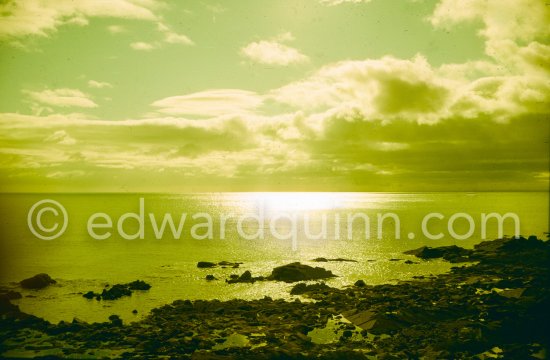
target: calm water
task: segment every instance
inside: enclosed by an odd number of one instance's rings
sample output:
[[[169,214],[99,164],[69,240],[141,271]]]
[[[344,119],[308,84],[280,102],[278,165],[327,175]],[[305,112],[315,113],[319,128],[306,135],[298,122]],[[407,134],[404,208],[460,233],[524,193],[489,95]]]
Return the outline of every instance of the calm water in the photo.
[[[348,286],[360,278],[373,285],[447,271],[451,265],[438,260],[410,266],[391,258],[408,259],[401,251],[425,245],[435,246],[455,244],[469,248],[481,240],[481,213],[516,213],[521,222],[521,234],[542,236],[548,229],[548,193],[226,193],[176,195],[90,194],[0,194],[1,260],[0,284],[16,288],[14,282],[45,271],[58,281],[57,285],[38,291],[23,291],[24,298],[16,301],[23,310],[53,321],[72,320],[74,316],[87,321],[104,321],[114,312],[129,321],[139,319],[152,308],[179,299],[211,299],[287,297],[291,285],[269,282],[227,285],[223,280],[233,273],[239,274],[249,269],[253,275],[268,275],[273,267],[295,261],[322,266],[340,276],[327,282],[332,286]],[[45,198],[56,200],[66,208],[69,220],[66,232],[59,238],[49,241],[37,239],[27,227],[27,213],[34,203]],[[112,302],[87,301],[79,293],[91,290],[98,292],[107,284],[126,282],[141,278],[153,285],[151,290]],[[127,212],[140,213],[140,196],[144,199],[144,239],[126,240],[117,233],[117,220]],[[465,240],[456,240],[449,236],[447,221],[454,213],[467,213],[473,218],[475,227],[472,236]],[[278,239],[271,234],[270,220],[281,214],[296,216],[298,226],[295,241]],[[113,229],[97,229],[98,234],[113,233],[105,240],[95,240],[87,232],[87,222],[91,215],[98,212],[108,213],[113,223]],[[178,240],[166,227],[164,236],[157,240],[150,218],[151,214],[159,226],[165,214],[171,214],[177,225],[183,213],[187,216]],[[205,224],[205,217],[191,217],[198,213],[207,213],[213,218],[212,239],[192,239],[191,227]],[[265,221],[260,225],[257,219],[248,218],[241,223],[244,234],[255,234],[261,226],[266,238],[248,240],[239,235],[237,228],[239,216],[262,213]],[[197,261],[243,261],[240,269],[196,269]],[[445,218],[432,220],[428,229],[433,234],[444,233],[443,239],[431,240],[421,234],[422,217],[431,212],[441,213]],[[395,224],[389,220],[382,226],[382,238],[378,240],[377,214],[391,213],[399,215],[401,239],[396,239]],[[347,215],[361,213],[370,219],[370,233],[366,232],[363,219],[355,220],[348,240]],[[304,215],[309,216],[310,234],[318,234],[326,223],[326,235],[319,239],[306,239]],[[280,236],[285,238],[290,228],[290,220],[280,219],[273,224]],[[309,261],[317,257],[356,259],[357,263],[342,262],[314,263]],[[124,222],[123,230],[130,235],[139,231],[138,220],[130,219]],[[466,219],[457,219],[453,230],[463,235],[470,229]],[[496,222],[488,222],[487,239],[498,237]],[[513,221],[505,220],[504,235],[514,235]],[[231,215],[225,222],[225,240],[220,230],[222,214]],[[45,213],[43,224],[48,228],[56,218]],[[206,282],[206,274],[214,274],[220,281]],[[198,235],[207,235],[205,226],[194,228]],[[132,309],[139,309],[138,316],[131,313]]]

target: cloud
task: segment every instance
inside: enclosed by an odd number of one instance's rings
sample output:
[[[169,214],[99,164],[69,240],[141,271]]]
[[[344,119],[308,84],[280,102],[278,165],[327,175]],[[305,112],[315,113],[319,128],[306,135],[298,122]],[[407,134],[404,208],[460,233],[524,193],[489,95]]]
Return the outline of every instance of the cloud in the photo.
[[[454,25],[463,22],[482,21],[482,29],[479,34],[485,39],[485,51],[487,55],[509,67],[521,72],[542,72],[548,74],[548,63],[550,59],[550,48],[547,43],[550,36],[550,7],[543,1],[535,0],[440,0],[429,19],[435,27],[444,28],[449,28]]]
[[[75,89],[62,88],[60,89],[48,89],[41,91],[24,91],[30,98],[42,104],[58,107],[70,107],[93,108],[98,106],[88,95],[79,90]]]
[[[262,97],[253,92],[233,89],[218,89],[194,93],[186,95],[174,96],[155,101],[152,105],[157,108],[160,113],[175,115],[183,115],[201,117],[231,115],[245,113],[257,109],[263,102]]]
[[[163,45],[163,43],[168,44],[178,44],[188,46],[195,45],[193,41],[187,36],[182,34],[179,34],[171,30],[166,24],[162,22],[157,22],[157,30],[161,33],[163,38],[159,41],[149,42],[136,42],[129,44],[134,50],[145,51],[150,51],[154,49],[161,48]]]
[[[41,36],[47,36],[65,24],[88,25],[88,18],[97,17],[105,17],[127,19],[134,19],[150,21],[156,21],[157,17],[153,12],[160,4],[155,0],[117,0],[105,1],[85,0],[81,1],[63,0],[50,1],[42,0],[28,0],[22,1],[8,0],[0,3],[0,13],[2,17],[0,24],[0,37],[18,37],[30,35]]]
[[[117,34],[127,32],[127,30],[124,26],[120,25],[111,25],[107,26],[107,28],[108,31],[113,34]]]
[[[358,3],[367,3],[371,1],[372,0],[320,0],[321,3],[327,5],[332,6],[344,4],[349,3],[357,4]]]
[[[88,83],[87,83],[90,88],[102,89],[103,88],[111,88],[113,87],[111,83],[98,81],[93,80],[89,80]]]
[[[171,44],[194,45],[194,42],[187,36],[182,34],[178,34],[170,29],[167,25],[162,22],[157,23],[157,28],[164,36],[163,42]]]
[[[130,47],[135,50],[142,51],[150,51],[156,48],[157,46],[156,44],[144,42],[134,42],[130,44]]]
[[[73,138],[64,130],[59,130],[57,131],[56,131],[51,135],[47,137],[44,141],[47,142],[51,142],[62,145],[72,145],[76,144],[77,141]]]
[[[357,111],[364,117],[368,119],[375,119],[382,118],[386,119],[399,118],[418,119],[418,121],[433,121],[437,119],[449,100],[450,80],[438,78],[424,57],[418,56],[411,60],[402,60],[387,56],[379,60],[345,61],[323,67],[309,78],[289,84],[271,92],[270,97],[276,101],[310,111],[322,111],[330,109],[348,111]]]
[[[270,40],[263,40],[250,43],[239,50],[241,55],[242,56],[254,62],[266,65],[277,66],[286,66],[296,64],[300,64],[308,62],[309,58],[298,50],[281,43],[294,40],[292,34],[287,32]]]

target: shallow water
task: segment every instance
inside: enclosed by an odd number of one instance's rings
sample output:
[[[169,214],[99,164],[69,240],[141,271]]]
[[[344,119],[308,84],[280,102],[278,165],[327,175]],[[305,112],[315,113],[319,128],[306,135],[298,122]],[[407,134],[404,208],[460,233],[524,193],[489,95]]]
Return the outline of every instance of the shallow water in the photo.
[[[265,296],[289,298],[290,284],[259,282],[252,284],[226,284],[223,280],[231,275],[250,270],[254,276],[268,275],[273,267],[296,261],[329,269],[339,276],[326,282],[331,286],[348,286],[360,278],[371,284],[385,283],[448,271],[452,265],[439,260],[409,265],[402,260],[413,258],[402,255],[403,251],[424,245],[437,246],[454,244],[468,248],[481,241],[480,213],[516,213],[521,221],[521,234],[543,237],[548,228],[548,193],[214,193],[176,195],[154,194],[0,194],[0,220],[2,225],[0,245],[2,256],[0,282],[23,293],[24,298],[15,302],[25,311],[55,322],[77,318],[87,321],[105,321],[110,314],[117,314],[127,321],[141,318],[152,308],[179,299],[200,299],[261,298]],[[69,219],[66,231],[60,238],[48,241],[37,239],[30,231],[27,224],[27,212],[40,199],[53,199],[65,206]],[[303,220],[308,213],[311,233],[319,232],[325,215],[327,234],[318,240],[306,238],[304,221],[299,221],[295,239],[280,240],[271,234],[270,220],[283,213]],[[95,301],[82,298],[81,293],[90,290],[98,292],[107,284],[130,282],[137,279],[146,280],[153,288],[116,301]],[[144,204],[144,239],[126,240],[117,233],[116,222],[125,212],[139,213],[140,196]],[[468,213],[474,220],[475,230],[467,240],[455,240],[448,234],[447,221],[452,214]],[[167,231],[160,239],[156,239],[149,213],[160,223],[166,212],[178,220],[183,212],[188,215],[179,240]],[[87,231],[88,218],[97,211],[107,213],[113,221],[112,237],[96,241]],[[49,273],[59,283],[39,291],[21,290],[13,283],[41,272]],[[203,222],[203,218],[191,218],[196,213],[209,213],[213,219],[212,239],[192,240],[191,226]],[[237,231],[238,217],[248,214],[258,214],[262,211],[265,219],[263,225],[250,218],[241,223],[245,233],[249,235],[263,228],[266,239],[245,240]],[[431,212],[441,213],[446,218],[431,220],[429,229],[432,234],[443,233],[443,239],[431,240],[421,234],[422,217]],[[399,240],[391,220],[384,223],[381,240],[377,238],[377,214],[396,213],[400,218]],[[243,261],[239,269],[225,268],[197,269],[197,261]],[[349,240],[345,221],[349,213],[364,213],[370,220],[369,240],[361,219],[354,222]],[[464,218],[455,222],[454,230],[460,235],[468,232],[468,223]],[[358,262],[310,262],[316,257],[353,259]],[[279,220],[274,227],[281,234],[286,234],[290,227],[290,221]],[[123,228],[129,235],[139,229],[137,220],[128,220]],[[225,239],[222,239],[220,214],[234,214],[225,225]],[[498,236],[496,223],[488,223],[487,240]],[[514,235],[513,222],[506,220],[503,234]],[[208,282],[203,278],[210,273],[221,280]],[[45,226],[54,218],[44,217]],[[340,216],[340,233],[335,224]],[[204,227],[196,233],[205,234]],[[409,233],[415,233],[414,239],[409,238]],[[139,310],[137,315],[132,314],[133,309]],[[103,234],[108,230],[96,231]]]

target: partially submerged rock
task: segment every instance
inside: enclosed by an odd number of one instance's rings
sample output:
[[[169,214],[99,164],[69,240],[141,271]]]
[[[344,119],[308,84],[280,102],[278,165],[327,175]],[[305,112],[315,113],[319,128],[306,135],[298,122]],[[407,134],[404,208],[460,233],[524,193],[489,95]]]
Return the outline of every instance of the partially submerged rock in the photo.
[[[299,263],[299,262],[289,264],[285,265],[274,268],[271,275],[268,278],[268,280],[282,281],[287,282],[294,282],[311,280],[315,280],[326,279],[336,277],[332,272],[323,268],[319,267],[313,267]]]
[[[238,276],[231,275],[229,279],[225,281],[230,284],[239,283],[253,283],[257,281],[261,281],[265,280],[263,276],[255,277],[252,276],[251,272],[247,270],[242,275]]]
[[[89,291],[82,295],[84,298],[91,299],[95,298],[97,300],[116,300],[122,297],[127,296],[131,296],[134,290],[140,290],[144,291],[150,289],[151,285],[141,280],[137,280],[132,282],[124,284],[116,284],[110,287],[106,287],[101,293],[96,293],[92,291]]]
[[[223,261],[217,263],[213,262],[205,261],[201,261],[197,263],[197,268],[214,268],[219,266],[220,267],[225,268],[229,267],[233,268],[237,268],[243,263],[239,262],[235,262]]]
[[[442,258],[448,261],[456,263],[457,262],[466,262],[474,260],[469,258],[472,254],[472,250],[462,248],[455,245],[450,246],[446,246],[433,248],[432,247],[424,246],[417,249],[406,251],[403,253],[409,255],[413,255],[419,258],[424,259],[431,259]]]
[[[41,289],[46,287],[50,285],[50,284],[54,284],[57,282],[51,278],[48,274],[44,273],[40,273],[30,278],[25,279],[20,282],[20,284],[23,288],[28,289]]]
[[[357,262],[356,260],[343,258],[329,258],[319,257],[312,260],[310,261],[317,262]]]

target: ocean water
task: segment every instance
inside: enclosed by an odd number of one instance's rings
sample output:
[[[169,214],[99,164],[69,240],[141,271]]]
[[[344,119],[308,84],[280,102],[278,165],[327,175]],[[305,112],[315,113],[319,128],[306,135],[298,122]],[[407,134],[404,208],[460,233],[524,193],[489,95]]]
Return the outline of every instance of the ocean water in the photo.
[[[549,193],[205,193],[197,194],[0,194],[0,271],[0,285],[22,292],[24,298],[14,301],[22,310],[55,322],[77,318],[87,321],[104,321],[112,314],[117,314],[127,321],[137,320],[146,315],[150,309],[180,299],[214,299],[293,298],[288,294],[293,285],[266,281],[249,284],[228,284],[223,281],[231,275],[250,270],[254,276],[268,276],[274,267],[296,261],[332,270],[339,277],[326,281],[332,287],[350,286],[359,278],[370,284],[393,283],[420,275],[438,274],[449,270],[452,265],[438,260],[409,265],[403,261],[411,258],[401,252],[421,246],[457,245],[469,248],[483,240],[481,213],[516,214],[522,235],[536,235],[544,239],[549,219]],[[44,199],[55,200],[65,208],[68,219],[65,232],[55,240],[40,240],[28,227],[28,214],[33,205]],[[108,284],[129,282],[138,278],[152,284],[151,290],[114,301],[86,300],[81,294],[90,290],[100,292]],[[57,284],[39,291],[19,289],[17,282],[43,271],[57,280]],[[107,237],[102,240],[95,239],[88,230],[88,220],[95,213],[104,213],[111,219],[112,228],[94,228],[95,233]],[[181,217],[185,215],[180,234],[175,236],[167,226],[161,237],[155,233],[167,213],[173,218],[176,229]],[[197,261],[224,261],[242,262],[240,268],[197,269]],[[52,228],[61,217],[44,211],[42,218],[43,228]],[[126,213],[134,213],[122,223],[122,231],[128,235],[138,234],[143,226],[143,236],[130,240],[120,233],[116,224]],[[487,221],[486,240],[499,236],[497,220]],[[504,221],[503,236],[513,236],[515,231],[514,221],[509,218]],[[358,262],[311,262],[316,257],[353,259]],[[422,220],[429,213],[438,213],[441,218],[432,218],[428,223],[428,235],[422,231]],[[393,214],[400,220],[397,229],[395,218],[388,217],[380,223],[378,216]],[[205,281],[206,274],[217,276],[218,281]],[[208,216],[213,220],[210,234],[207,220]],[[430,239],[431,234],[441,234],[441,239]],[[458,214],[449,230],[449,219]],[[369,219],[370,229],[365,228],[365,219]],[[106,223],[104,217],[94,223]],[[348,217],[357,216],[351,224]]]

